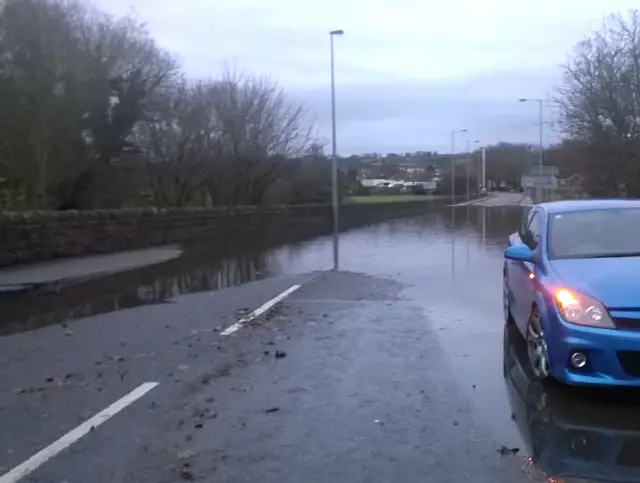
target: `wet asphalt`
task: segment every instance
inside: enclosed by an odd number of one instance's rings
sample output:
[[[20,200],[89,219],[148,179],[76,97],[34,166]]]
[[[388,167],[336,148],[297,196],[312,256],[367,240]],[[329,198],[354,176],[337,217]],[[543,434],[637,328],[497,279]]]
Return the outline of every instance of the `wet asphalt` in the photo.
[[[0,475],[21,463],[143,383],[158,382],[156,387],[20,480],[32,482],[308,482],[412,482],[437,481],[510,482],[547,481],[547,477],[572,475],[604,481],[640,481],[640,418],[635,394],[601,395],[533,384],[519,360],[519,338],[510,334],[505,357],[501,292],[502,251],[506,237],[522,222],[523,207],[466,207],[429,212],[421,217],[396,220],[341,234],[340,272],[326,272],[332,263],[330,237],[266,252],[254,252],[221,261],[185,254],[183,259],[113,277],[72,288],[54,297],[51,293],[0,301],[7,327],[42,327],[0,337]],[[293,285],[301,287],[265,313],[225,337],[220,332]]]

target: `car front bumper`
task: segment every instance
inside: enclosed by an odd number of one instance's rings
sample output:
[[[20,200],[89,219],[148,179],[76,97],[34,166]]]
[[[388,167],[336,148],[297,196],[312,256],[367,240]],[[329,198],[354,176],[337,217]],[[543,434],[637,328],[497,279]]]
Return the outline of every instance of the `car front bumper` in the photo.
[[[574,385],[625,386],[635,386],[640,387],[640,330],[614,329],[606,329],[587,327],[566,323],[562,321],[557,313],[552,313],[553,320],[549,327],[547,341],[551,366],[551,375],[563,382]],[[587,365],[582,369],[575,368],[571,365],[570,358],[574,352],[581,352],[587,355]]]

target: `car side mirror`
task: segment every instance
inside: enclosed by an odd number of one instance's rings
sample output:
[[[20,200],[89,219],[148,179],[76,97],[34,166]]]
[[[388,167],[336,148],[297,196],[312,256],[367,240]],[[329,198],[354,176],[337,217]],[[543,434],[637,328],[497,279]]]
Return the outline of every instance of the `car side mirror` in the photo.
[[[512,245],[506,248],[504,254],[504,258],[511,260],[518,261],[529,262],[533,262],[533,251],[527,246],[523,244],[522,245],[518,244],[519,245]]]

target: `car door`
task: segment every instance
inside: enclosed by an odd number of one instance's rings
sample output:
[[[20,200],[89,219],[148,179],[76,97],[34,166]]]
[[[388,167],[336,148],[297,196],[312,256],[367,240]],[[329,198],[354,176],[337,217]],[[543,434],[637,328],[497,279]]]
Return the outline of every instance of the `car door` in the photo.
[[[511,315],[518,326],[521,319],[520,298],[522,291],[522,269],[520,265],[517,261],[509,259],[505,259],[504,264],[504,283],[505,297],[508,301],[508,305]],[[523,239],[533,213],[531,210],[523,221],[517,232],[512,234],[509,238],[509,245],[519,244],[524,243]]]
[[[535,273],[534,266],[531,262],[511,261],[510,273],[513,295],[511,311],[516,323],[523,331],[526,327],[531,309],[532,304],[535,299],[535,285],[534,281]],[[540,210],[533,209],[531,212],[520,236],[523,243],[527,245],[534,253],[538,250],[541,232],[541,220],[542,218]]]

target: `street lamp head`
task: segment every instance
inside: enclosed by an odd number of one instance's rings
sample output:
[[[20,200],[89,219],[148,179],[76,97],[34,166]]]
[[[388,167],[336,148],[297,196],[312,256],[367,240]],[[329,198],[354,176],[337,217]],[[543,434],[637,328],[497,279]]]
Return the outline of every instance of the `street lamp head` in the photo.
[[[461,130],[460,131],[460,132],[464,132],[465,133],[469,131],[467,129],[463,129]]]
[[[526,98],[521,98],[520,97],[519,102],[526,102],[529,100]]]
[[[344,30],[334,30],[329,32],[331,36],[336,35],[342,35],[344,34]]]

